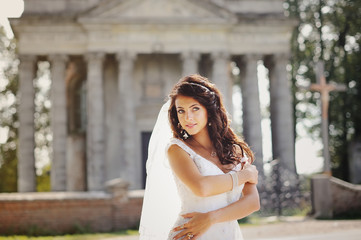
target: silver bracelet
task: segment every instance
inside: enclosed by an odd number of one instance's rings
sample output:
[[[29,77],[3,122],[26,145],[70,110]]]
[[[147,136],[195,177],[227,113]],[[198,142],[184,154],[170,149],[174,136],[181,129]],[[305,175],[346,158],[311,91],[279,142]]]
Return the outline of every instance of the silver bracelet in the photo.
[[[238,185],[238,175],[236,171],[231,171],[230,174],[232,178],[232,190],[233,192]]]

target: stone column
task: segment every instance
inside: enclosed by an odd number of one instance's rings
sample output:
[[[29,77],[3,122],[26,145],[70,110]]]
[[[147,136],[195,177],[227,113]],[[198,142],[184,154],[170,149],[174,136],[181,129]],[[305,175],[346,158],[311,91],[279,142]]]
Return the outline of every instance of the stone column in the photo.
[[[230,56],[228,53],[224,52],[218,52],[210,54],[213,61],[213,68],[212,77],[211,81],[216,84],[217,88],[220,90],[223,96],[224,105],[229,113],[232,114],[233,110],[232,97],[232,82],[229,73],[230,68],[229,61]]]
[[[333,217],[333,202],[332,189],[330,179],[330,177],[326,175],[316,175],[311,178],[311,194],[312,208],[313,216],[316,218],[329,219]]]
[[[241,69],[243,73],[241,80],[242,99],[243,113],[243,134],[247,143],[249,144],[255,155],[255,163],[260,174],[263,175],[263,155],[262,142],[261,115],[259,93],[257,71],[257,62],[261,56],[257,55],[248,55],[243,58]]]
[[[66,97],[66,88],[65,79],[67,56],[63,55],[52,55],[48,58],[51,62],[51,77],[52,81],[51,90],[51,99],[52,103],[51,114],[51,126],[53,134],[53,157],[51,169],[51,191],[66,191],[66,153],[67,131],[67,120]]]
[[[19,84],[20,102],[18,110],[19,118],[19,135],[18,158],[18,192],[35,192],[36,190],[35,158],[34,153],[35,144],[34,135],[35,130],[34,127],[34,105],[35,91],[33,83],[35,76],[35,70],[36,56],[30,55],[20,55],[19,78]]]
[[[85,136],[82,134],[76,134],[68,136],[67,141],[67,160],[66,164],[67,182],[66,180],[67,186],[66,191],[86,191],[86,155],[84,150],[85,148]]]
[[[182,77],[192,74],[194,74],[198,73],[198,62],[200,58],[200,54],[199,53],[191,52],[183,52],[181,55],[182,61],[183,59]]]
[[[286,66],[288,62],[288,56],[285,54],[279,54],[271,57],[266,60],[267,66],[269,68],[270,90],[271,127],[272,129],[272,143],[273,159],[279,159],[282,167],[290,172],[290,174],[296,174],[295,160],[294,147],[295,149],[294,138],[292,104],[291,91],[287,74]]]
[[[89,53],[86,55],[87,63],[87,131],[86,135],[87,143],[87,183],[89,192],[90,191],[104,190],[104,163],[105,159],[104,148],[104,103],[103,80],[103,65],[104,53]]]
[[[117,59],[119,64],[118,69],[118,81],[119,101],[121,132],[121,144],[123,152],[123,163],[126,169],[123,173],[126,176],[122,176],[130,182],[136,184],[141,182],[140,169],[140,162],[137,162],[135,155],[135,151],[140,149],[140,146],[136,146],[136,138],[135,134],[137,134],[136,127],[135,109],[134,100],[133,73],[135,54],[126,52],[121,52],[117,54]]]

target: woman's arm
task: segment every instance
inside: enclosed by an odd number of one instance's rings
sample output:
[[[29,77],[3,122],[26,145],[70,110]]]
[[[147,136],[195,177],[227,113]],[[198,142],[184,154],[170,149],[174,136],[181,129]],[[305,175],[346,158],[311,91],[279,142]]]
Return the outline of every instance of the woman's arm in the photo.
[[[199,196],[205,197],[220,194],[232,190],[232,179],[230,174],[226,174],[211,176],[202,176],[199,171],[197,167],[193,161],[188,154],[181,148],[177,145],[172,145],[168,150],[168,157],[171,167],[173,171],[179,179],[191,189],[193,193]],[[247,182],[256,184],[258,179],[258,172],[253,164],[249,166],[238,172],[238,186]]]
[[[201,213],[195,212],[182,215],[185,218],[191,219],[186,223],[173,229],[173,231],[181,231],[173,239],[178,239],[185,236],[187,233],[191,233],[194,237],[191,239],[195,240],[210,228],[214,224],[229,221],[241,219],[259,210],[260,206],[258,191],[255,184],[246,183],[243,189],[243,197],[237,201],[223,208],[213,211],[205,213]]]
[[[256,187],[256,184],[252,184],[246,183],[243,189],[243,197],[237,201],[231,204],[224,208],[219,209],[211,212],[209,212],[212,224],[239,219],[241,219],[247,216],[260,209],[260,203],[258,191]]]

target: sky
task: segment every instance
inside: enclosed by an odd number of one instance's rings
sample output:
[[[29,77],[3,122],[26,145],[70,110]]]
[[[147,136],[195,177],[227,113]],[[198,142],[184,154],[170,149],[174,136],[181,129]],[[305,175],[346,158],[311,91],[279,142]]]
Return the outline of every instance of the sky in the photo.
[[[323,157],[319,156],[321,152],[322,146],[320,139],[316,140],[311,139],[302,127],[300,122],[297,127],[298,135],[295,148],[296,162],[296,167],[299,174],[310,174],[321,171],[323,164]],[[0,25],[3,25],[7,33],[8,37],[13,38],[13,33],[7,19],[10,18],[20,18],[24,8],[24,0],[0,0]],[[269,85],[267,77],[267,69],[260,63],[258,66],[258,73],[261,109],[266,109],[269,105]],[[272,158],[270,121],[269,118],[264,118],[262,121],[263,149],[264,160],[267,161]],[[241,95],[236,93],[233,100],[239,104],[241,101]],[[237,110],[233,113],[235,118],[241,118],[241,114]],[[6,133],[0,127],[0,135],[4,135]],[[1,136],[0,137],[0,142],[2,141]],[[265,168],[267,168],[266,164]]]

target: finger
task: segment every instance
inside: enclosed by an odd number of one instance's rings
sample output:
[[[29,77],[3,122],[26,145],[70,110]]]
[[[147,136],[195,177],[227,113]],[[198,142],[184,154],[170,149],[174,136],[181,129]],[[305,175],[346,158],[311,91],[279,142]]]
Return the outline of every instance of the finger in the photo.
[[[191,212],[193,213],[189,213],[181,215],[183,218],[192,218],[195,214],[195,212]]]
[[[183,239],[187,239],[187,236],[186,235],[190,232],[186,230],[184,230],[178,233],[178,234],[173,237],[173,239],[178,239],[184,237]]]
[[[185,229],[186,229],[186,228],[185,224],[183,224],[179,226],[172,229],[174,230],[171,231],[175,232]]]
[[[184,235],[180,234],[183,232],[181,232],[179,233],[172,238],[175,240],[180,238]]]

